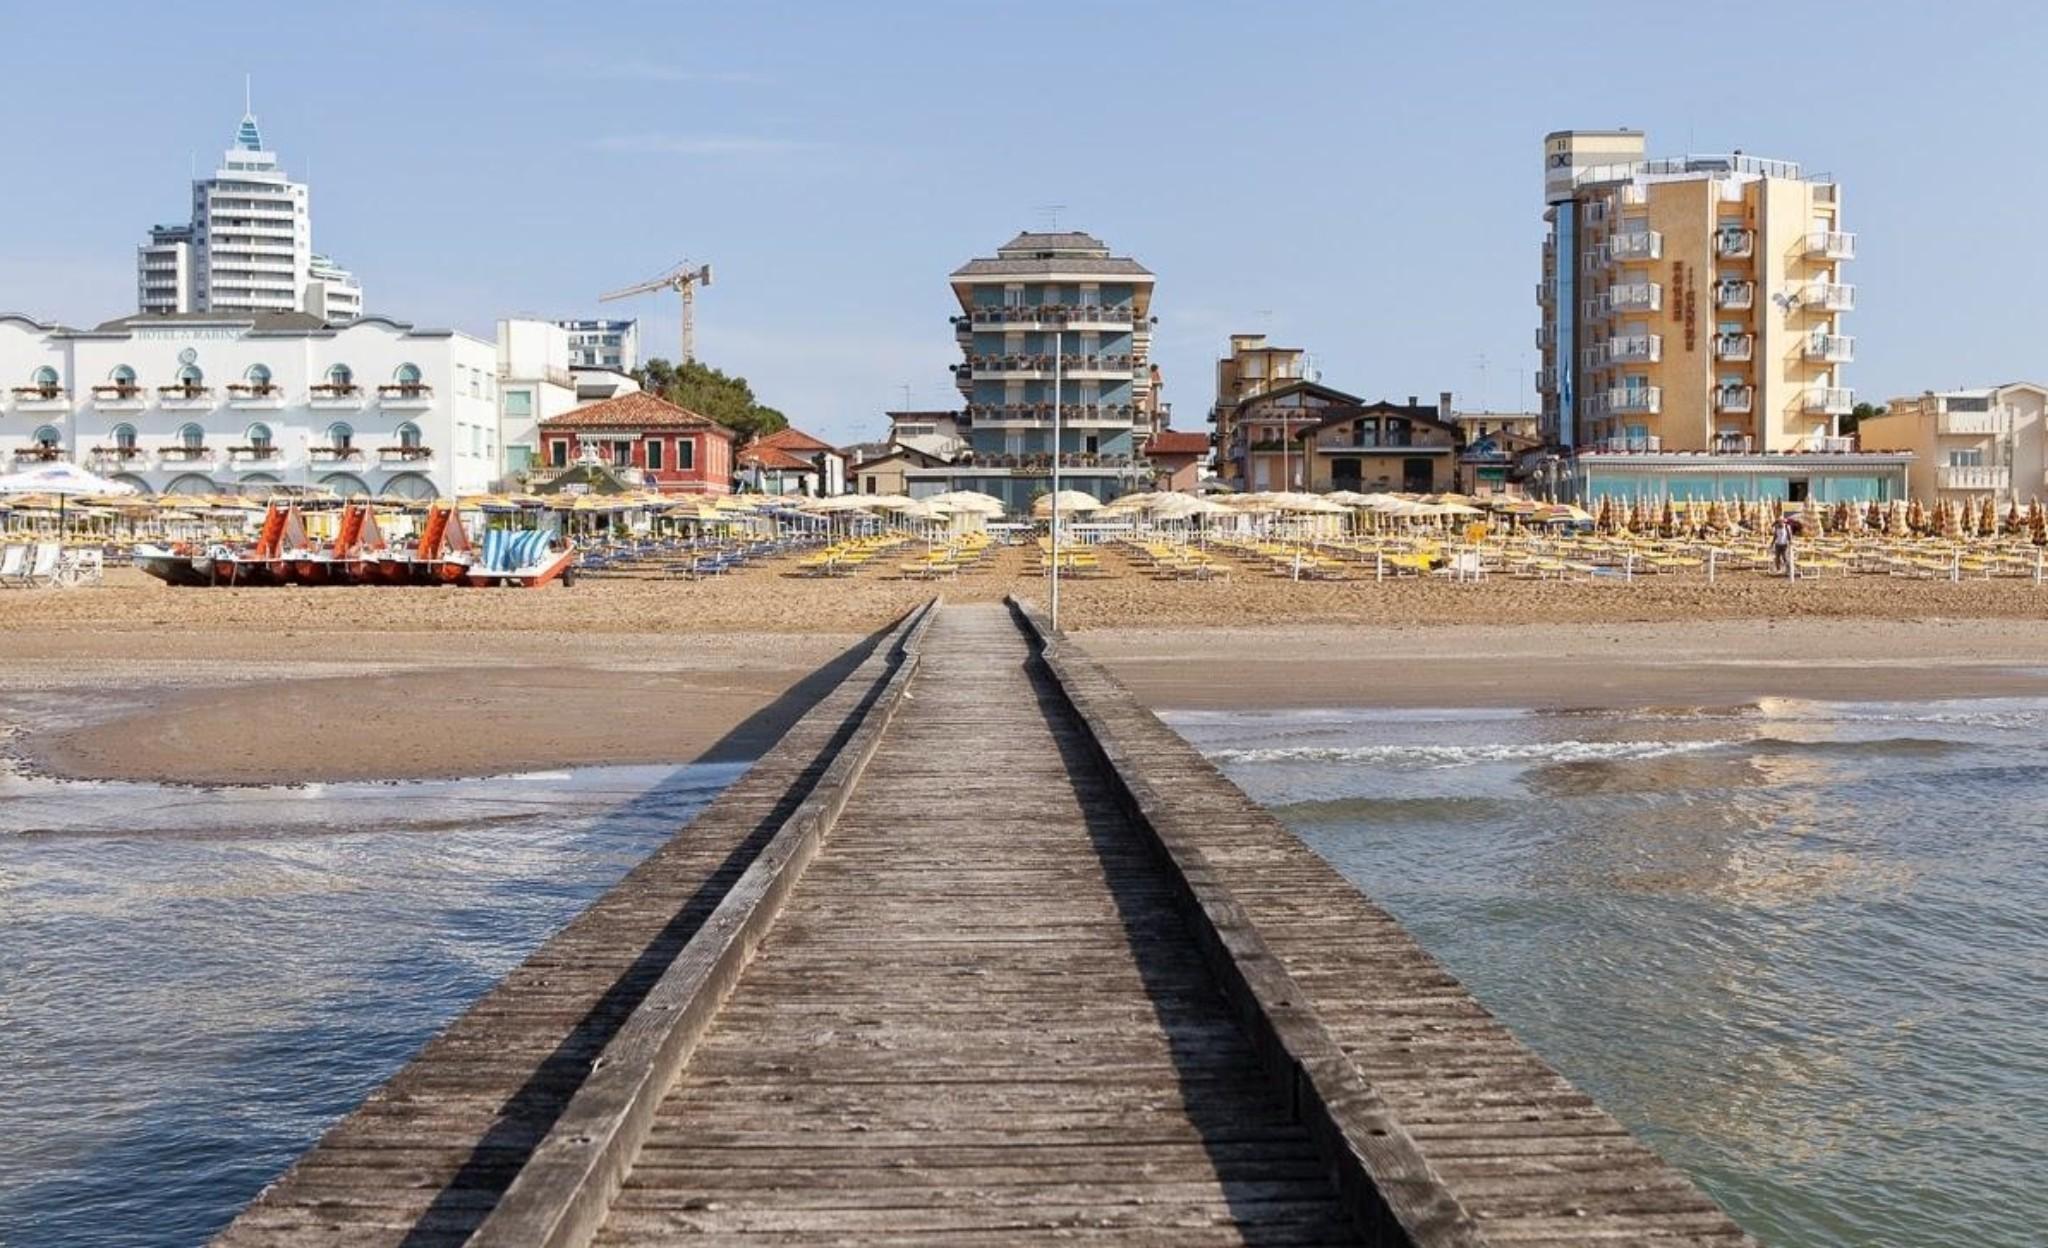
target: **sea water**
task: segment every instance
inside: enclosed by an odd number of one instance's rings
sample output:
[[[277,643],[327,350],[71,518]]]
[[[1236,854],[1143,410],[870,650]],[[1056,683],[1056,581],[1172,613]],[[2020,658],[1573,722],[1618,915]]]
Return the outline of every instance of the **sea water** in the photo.
[[[2048,701],[1827,704],[1774,700],[1749,705],[1622,712],[1402,711],[1168,715],[1169,721],[1406,927],[1527,1043],[1705,1187],[1751,1232],[1778,1248],[2042,1245],[2048,1232]]]
[[[687,820],[743,768],[742,764],[593,768],[465,781],[214,789],[0,777],[0,1247],[200,1244],[445,1024]]]

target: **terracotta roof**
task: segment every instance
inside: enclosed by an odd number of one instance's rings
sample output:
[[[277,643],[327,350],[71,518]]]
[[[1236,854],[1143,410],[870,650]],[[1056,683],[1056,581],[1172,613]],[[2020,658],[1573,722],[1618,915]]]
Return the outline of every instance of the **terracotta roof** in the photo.
[[[1208,435],[1189,431],[1162,430],[1152,435],[1147,445],[1147,454],[1201,454],[1207,452],[1210,444]]]
[[[802,452],[836,451],[831,445],[792,427],[786,427],[757,439],[755,445],[776,447],[784,450]]]
[[[815,465],[777,446],[756,443],[739,452],[737,460],[743,466],[776,470],[815,471]]]
[[[644,392],[635,392],[581,406],[540,422],[541,429],[709,429],[730,438],[732,431],[706,417]]]

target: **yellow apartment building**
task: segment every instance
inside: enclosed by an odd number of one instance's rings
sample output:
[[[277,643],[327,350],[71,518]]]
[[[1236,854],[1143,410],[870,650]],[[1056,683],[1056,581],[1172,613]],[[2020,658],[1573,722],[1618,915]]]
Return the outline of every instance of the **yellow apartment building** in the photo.
[[[1882,416],[1866,417],[1859,432],[1863,445],[1905,448],[1913,452],[1916,461],[1909,475],[1910,497],[1929,504],[1942,500],[1975,505],[1988,496],[2001,509],[2011,503],[2025,504],[2048,493],[2048,389],[2036,383],[2019,382],[1990,387],[1924,394],[1890,400]]]
[[[1272,346],[1263,334],[1232,334],[1229,341],[1229,354],[1217,360],[1216,397],[1209,413],[1217,476],[1232,488],[1283,488],[1279,483],[1250,487],[1251,467],[1248,457],[1252,443],[1239,426],[1246,402],[1293,382],[1306,380],[1306,354],[1302,348]],[[1304,413],[1297,424],[1289,425],[1290,434],[1320,418],[1321,413]]]
[[[1546,228],[1538,289],[1543,434],[1569,463],[1567,477],[1579,496],[1860,500],[1902,496],[1908,455],[1865,452],[1838,431],[1855,398],[1843,375],[1856,350],[1843,322],[1857,299],[1845,267],[1856,255],[1856,236],[1844,229],[1841,186],[1829,178],[1805,175],[1795,163],[1742,154],[1649,160],[1641,131],[1557,131],[1545,137]]]

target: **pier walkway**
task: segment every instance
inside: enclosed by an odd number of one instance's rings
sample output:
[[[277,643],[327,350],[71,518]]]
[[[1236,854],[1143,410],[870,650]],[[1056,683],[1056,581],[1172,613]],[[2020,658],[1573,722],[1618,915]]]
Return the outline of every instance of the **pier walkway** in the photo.
[[[1080,655],[1021,607],[931,607],[914,614],[700,818],[513,973],[328,1135],[219,1237],[223,1245],[840,1244],[1100,1244],[1730,1245],[1750,1242],[1714,1204],[1515,1040],[1381,912]]]

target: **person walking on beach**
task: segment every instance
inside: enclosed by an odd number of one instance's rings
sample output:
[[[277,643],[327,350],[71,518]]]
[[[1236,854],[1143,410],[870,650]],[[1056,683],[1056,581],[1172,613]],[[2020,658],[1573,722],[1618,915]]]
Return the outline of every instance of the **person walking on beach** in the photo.
[[[1792,541],[1792,527],[1788,518],[1781,516],[1777,519],[1772,532],[1770,543],[1773,556],[1774,571],[1791,575],[1792,565],[1791,545]]]

